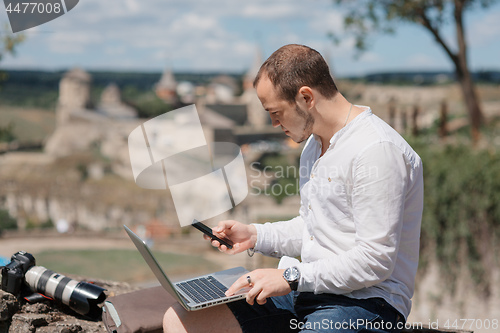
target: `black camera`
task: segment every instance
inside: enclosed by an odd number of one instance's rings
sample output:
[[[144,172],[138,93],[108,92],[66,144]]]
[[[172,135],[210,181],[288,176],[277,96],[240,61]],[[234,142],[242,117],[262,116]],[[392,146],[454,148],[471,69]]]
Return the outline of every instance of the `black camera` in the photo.
[[[31,254],[21,251],[12,255],[10,263],[3,267],[1,271],[2,275],[1,288],[5,291],[13,294],[18,297],[27,293],[30,288],[32,292],[39,293],[50,297],[65,304],[78,313],[93,319],[98,319],[102,312],[101,308],[97,305],[104,301],[106,297],[104,293],[105,289],[90,283],[74,280],[63,275],[56,273],[41,266],[36,266],[35,258]]]
[[[5,291],[17,296],[21,294],[21,290],[24,286],[24,281],[25,273],[32,267],[36,265],[35,258],[31,254],[21,251],[14,254],[11,258],[11,262],[2,268],[2,277],[1,288]]]

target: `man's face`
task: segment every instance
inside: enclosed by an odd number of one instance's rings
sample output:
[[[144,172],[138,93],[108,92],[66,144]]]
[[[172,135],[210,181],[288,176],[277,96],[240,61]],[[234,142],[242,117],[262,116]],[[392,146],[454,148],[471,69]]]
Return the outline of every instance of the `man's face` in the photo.
[[[275,88],[267,76],[263,75],[259,81],[256,87],[257,94],[265,110],[269,112],[273,126],[282,128],[286,135],[296,142],[299,143],[305,140],[311,135],[314,122],[314,119],[307,110],[301,109],[297,103],[290,103],[278,97],[278,95]]]

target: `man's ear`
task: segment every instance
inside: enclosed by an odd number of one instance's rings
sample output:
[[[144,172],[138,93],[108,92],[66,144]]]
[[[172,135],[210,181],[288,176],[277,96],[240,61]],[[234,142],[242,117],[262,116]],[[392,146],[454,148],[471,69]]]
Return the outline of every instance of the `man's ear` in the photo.
[[[306,86],[302,86],[299,90],[296,97],[296,103],[306,109],[309,109],[315,106],[315,98],[314,93],[310,87]]]

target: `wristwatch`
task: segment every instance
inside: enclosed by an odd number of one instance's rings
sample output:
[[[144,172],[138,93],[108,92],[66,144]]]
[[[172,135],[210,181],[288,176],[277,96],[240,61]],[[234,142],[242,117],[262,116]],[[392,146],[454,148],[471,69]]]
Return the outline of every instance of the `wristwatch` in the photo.
[[[297,267],[293,266],[295,267],[290,267],[285,270],[283,274],[283,277],[287,282],[290,286],[291,290],[296,291],[298,287],[298,283],[300,278],[300,272]]]

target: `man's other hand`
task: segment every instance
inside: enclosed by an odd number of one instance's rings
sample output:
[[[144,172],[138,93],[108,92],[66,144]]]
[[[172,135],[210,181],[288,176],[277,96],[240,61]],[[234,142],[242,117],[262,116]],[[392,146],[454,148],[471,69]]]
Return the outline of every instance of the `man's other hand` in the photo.
[[[251,288],[248,293],[246,299],[247,303],[252,305],[256,302],[261,305],[266,303],[268,297],[285,295],[291,292],[291,289],[288,283],[283,277],[284,269],[257,269],[240,277],[239,279],[235,281],[231,287],[226,291],[226,295],[229,296],[233,295],[242,288]]]

